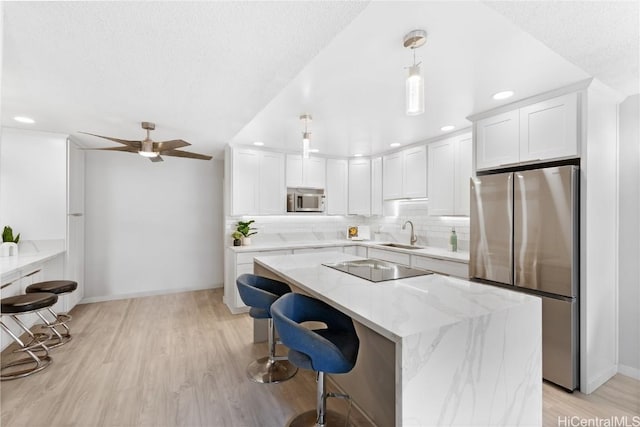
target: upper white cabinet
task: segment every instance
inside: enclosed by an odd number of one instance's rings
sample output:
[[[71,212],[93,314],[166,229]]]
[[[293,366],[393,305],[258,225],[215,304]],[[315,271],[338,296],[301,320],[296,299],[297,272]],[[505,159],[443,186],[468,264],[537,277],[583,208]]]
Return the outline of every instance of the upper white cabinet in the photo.
[[[296,155],[288,154],[286,157],[286,187],[293,187],[325,188],[326,184],[326,159],[312,156],[307,159],[303,159],[301,155]]]
[[[579,155],[577,132],[578,123],[577,116],[577,93],[572,93],[479,120],[475,123],[476,139],[476,170],[489,169],[510,166],[525,162],[531,162],[571,157]]]
[[[371,160],[371,214],[382,216],[383,214],[383,181],[382,168],[383,166],[382,157],[377,157],[372,159]]]
[[[327,159],[326,164],[326,212],[331,215],[346,215],[348,211],[348,161],[345,159]]]
[[[472,137],[470,133],[439,141],[428,145],[428,154],[429,214],[434,216],[441,215],[469,215],[469,179],[472,173]]]
[[[348,214],[363,215],[371,215],[371,163],[369,159],[351,159],[348,164]]]
[[[400,152],[394,153],[383,157],[383,198],[386,200],[404,198],[422,198],[427,197],[427,163],[426,146],[419,146],[407,149]]]
[[[528,106],[520,109],[520,162],[565,157],[578,156],[577,131],[577,94],[573,93]]]
[[[285,164],[284,154],[250,149],[231,149],[232,163],[231,194],[231,215],[280,214],[284,213],[286,209]]]
[[[76,281],[78,285],[77,290],[68,295],[69,302],[66,310],[72,309],[84,296],[85,234],[85,151],[73,142],[68,139],[67,144],[67,222],[66,245],[64,272],[65,279]]]

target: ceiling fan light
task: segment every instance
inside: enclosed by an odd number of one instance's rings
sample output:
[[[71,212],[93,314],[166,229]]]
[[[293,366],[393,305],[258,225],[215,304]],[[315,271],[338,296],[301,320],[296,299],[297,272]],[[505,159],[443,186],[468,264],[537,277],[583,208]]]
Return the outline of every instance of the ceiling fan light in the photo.
[[[141,141],[141,148],[142,149],[137,152],[144,157],[146,157],[150,158],[155,157],[159,155],[159,153],[153,150],[153,141],[149,139],[144,139],[146,140]]]
[[[151,157],[156,157],[160,154],[157,152],[152,152],[154,151],[148,152],[150,151],[143,151],[141,150],[137,153],[144,157],[153,158]]]

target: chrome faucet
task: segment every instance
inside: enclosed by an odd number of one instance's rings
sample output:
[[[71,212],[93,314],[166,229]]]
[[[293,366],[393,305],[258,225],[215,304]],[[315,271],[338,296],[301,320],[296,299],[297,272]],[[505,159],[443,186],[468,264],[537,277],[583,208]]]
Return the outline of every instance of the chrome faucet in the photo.
[[[414,232],[414,226],[412,222],[408,220],[402,226],[402,230],[404,230],[405,229],[407,224],[410,224],[411,226],[411,232],[410,243],[411,245],[415,245],[417,241],[417,238]]]

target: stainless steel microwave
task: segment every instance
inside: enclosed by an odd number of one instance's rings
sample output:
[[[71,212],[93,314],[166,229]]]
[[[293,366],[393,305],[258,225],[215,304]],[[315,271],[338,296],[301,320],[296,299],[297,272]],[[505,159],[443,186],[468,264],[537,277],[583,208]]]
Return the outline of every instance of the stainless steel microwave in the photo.
[[[287,192],[287,212],[325,212],[325,194],[323,189],[295,188],[289,188]]]

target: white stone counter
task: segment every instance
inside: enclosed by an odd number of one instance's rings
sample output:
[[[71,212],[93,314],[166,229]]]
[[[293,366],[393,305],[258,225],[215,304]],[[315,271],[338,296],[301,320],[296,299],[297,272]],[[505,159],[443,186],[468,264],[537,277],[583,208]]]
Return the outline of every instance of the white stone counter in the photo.
[[[366,329],[359,328],[361,351],[353,375],[363,375],[358,381],[335,375],[335,381],[346,389],[359,382],[366,381],[385,365],[383,360],[372,362],[372,353],[381,352],[384,345],[369,346],[375,336],[368,337],[370,330],[390,341],[391,355],[396,361],[387,368],[395,371],[386,378],[395,378],[395,386],[391,386],[393,396],[387,395],[379,388],[368,394],[356,386],[354,400],[380,425],[391,425],[376,408],[383,408],[386,400],[395,400],[395,426],[455,425],[540,425],[542,420],[541,323],[541,302],[539,298],[499,288],[434,274],[406,279],[375,283],[320,265],[360,258],[340,253],[324,253],[255,257],[256,268],[263,268],[305,292],[326,302],[350,316]]]
[[[17,256],[0,257],[0,280],[4,281],[5,278],[24,269],[26,269],[36,264],[42,263],[62,254],[65,252],[63,241],[42,241],[37,243],[28,242],[20,243],[26,247],[21,247]]]

